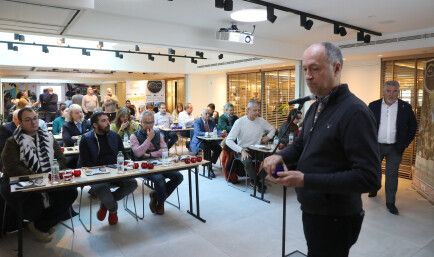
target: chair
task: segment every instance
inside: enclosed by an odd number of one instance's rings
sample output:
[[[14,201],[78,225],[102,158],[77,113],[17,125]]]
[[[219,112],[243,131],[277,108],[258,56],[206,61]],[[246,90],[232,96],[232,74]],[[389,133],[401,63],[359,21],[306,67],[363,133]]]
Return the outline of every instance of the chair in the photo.
[[[89,215],[89,227],[87,227],[81,217],[81,212],[82,198],[83,190],[84,186],[81,186],[80,189],[79,209],[79,215],[78,213],[80,223],[81,223],[84,229],[88,232],[90,232],[92,228],[92,197],[89,198],[89,208],[90,206]],[[129,211],[127,212],[131,215],[138,221],[138,219],[135,201],[134,194],[134,192],[131,193],[132,196],[134,205],[135,213]],[[123,199],[124,203],[124,208],[126,208],[126,199],[128,196]]]
[[[239,157],[234,157],[231,163],[231,164],[230,168],[229,173],[226,180],[228,185],[231,187],[232,187],[243,192],[246,192],[249,187],[248,183],[249,179],[249,177],[247,173],[245,173],[245,188],[244,190],[239,188],[239,187],[233,185],[229,180],[233,171],[233,168],[236,161],[240,161],[238,162],[242,163],[240,155]],[[243,167],[244,169],[244,164]]]
[[[139,215],[138,217],[137,212],[135,212],[138,219],[139,219],[143,220],[144,218],[145,200],[144,197],[144,187],[145,185],[149,188],[153,190],[155,190],[154,183],[146,178],[139,178],[142,179],[142,213],[140,217]],[[166,202],[171,205],[180,210],[180,206],[179,191],[177,186],[176,190],[177,198],[177,205],[171,202],[166,199]],[[125,196],[124,209],[132,215],[133,215],[132,210],[128,208],[127,203],[128,205],[128,195],[126,198]]]

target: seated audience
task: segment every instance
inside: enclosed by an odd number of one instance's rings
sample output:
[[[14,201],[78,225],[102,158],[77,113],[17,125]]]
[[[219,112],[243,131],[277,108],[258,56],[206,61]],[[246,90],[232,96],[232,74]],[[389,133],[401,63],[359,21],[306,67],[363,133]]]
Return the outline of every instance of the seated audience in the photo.
[[[60,114],[61,115],[56,118],[55,118],[52,124],[52,133],[53,135],[57,135],[61,133],[62,132],[62,128],[65,121],[65,116],[66,116],[69,109],[67,109],[66,105],[64,105],[59,108]]]
[[[62,138],[63,142],[66,147],[74,146],[75,140],[71,138],[74,136],[79,136],[91,130],[91,127],[88,121],[84,119],[84,115],[82,109],[79,105],[73,104],[69,107],[69,111],[70,112],[66,113],[65,122],[62,128]]]
[[[220,156],[221,151],[221,147],[218,141],[212,141],[204,142],[197,137],[200,136],[204,136],[206,132],[211,133],[216,126],[214,121],[211,117],[207,109],[204,109],[201,114],[201,117],[196,119],[194,123],[194,127],[193,136],[190,146],[192,152],[195,156],[200,150],[204,150],[204,158],[210,161],[215,164]],[[212,169],[212,165],[210,165],[210,170],[209,170],[211,177],[216,177]]]
[[[134,120],[136,116],[136,107],[133,105],[132,105],[130,100],[126,100],[126,107],[130,110],[130,114],[133,118]]]
[[[209,105],[208,103],[207,110],[209,114],[209,118],[212,119],[214,119],[214,121],[215,125],[216,124],[218,123],[218,119],[215,119],[214,118],[214,115],[213,117],[215,110],[215,105],[214,103],[210,103]]]
[[[0,154],[2,150],[3,152],[4,145],[5,147],[6,141],[7,139],[12,136],[15,130],[19,125],[18,114],[19,110],[15,110],[12,115],[12,121],[10,122],[8,122],[0,126]],[[1,171],[3,166],[0,158],[0,171]]]
[[[238,118],[238,116],[234,115],[234,108],[233,104],[230,103],[226,103],[224,106],[224,114],[221,115],[218,120],[218,129],[224,134],[225,134],[229,133],[232,128],[233,125]]]
[[[248,148],[248,147],[259,143],[264,144],[268,143],[269,140],[272,139],[275,133],[275,128],[259,115],[260,111],[260,104],[255,100],[251,100],[248,102],[246,114],[235,122],[231,130],[226,139],[226,145],[238,154],[237,155],[241,160],[244,166],[245,171],[252,181],[252,184],[257,179],[258,189],[261,193],[261,187],[260,185],[266,174],[262,172],[258,179],[254,164]]]
[[[174,119],[174,123],[178,123],[178,119],[179,113],[181,113],[184,109],[184,107],[182,103],[178,103],[172,113],[173,119]]]
[[[117,154],[122,151],[125,157],[125,152],[123,143],[119,135],[110,130],[110,124],[108,116],[104,113],[100,112],[98,113],[94,113],[91,117],[92,130],[84,134],[80,142],[79,150],[80,150],[78,166],[80,167],[93,167],[103,165],[110,165],[117,164]],[[117,224],[118,220],[117,212],[118,208],[117,202],[134,191],[137,187],[136,179],[131,178],[115,181],[91,185],[91,191],[100,199],[100,208],[97,213],[98,220],[103,221],[107,215],[107,211],[109,212],[108,219],[108,223],[111,225]],[[111,187],[116,187],[115,191],[111,192]]]
[[[155,122],[154,126],[158,128],[164,127],[165,128],[170,128],[173,123],[173,118],[166,110],[166,104],[162,102],[159,106],[159,112],[154,115],[154,118]],[[176,132],[166,131],[161,132],[164,136],[164,138],[168,148],[169,149],[177,142],[178,138]]]
[[[151,158],[160,158],[162,155],[162,149],[167,147],[163,137],[158,130],[153,130],[154,120],[154,112],[145,111],[141,117],[141,129],[139,130],[131,136],[131,148],[136,160],[145,160]],[[168,172],[157,174],[153,174],[146,177],[154,183],[155,191],[150,192],[150,201],[149,206],[152,213],[163,215],[164,213],[164,202],[172,193],[183,180],[182,174],[177,171],[175,172]],[[166,178],[170,180],[166,183]]]
[[[296,109],[293,109],[288,116],[287,121],[280,126],[278,133],[278,137],[282,139],[281,140],[279,145],[279,149],[282,149],[288,145],[289,141],[289,137],[292,132],[293,140],[299,135],[299,129],[298,124],[300,121],[302,117],[302,113]],[[293,119],[291,118],[295,118],[292,124],[288,123]],[[289,125],[289,129],[290,130],[286,131],[288,127]]]
[[[123,107],[118,110],[114,122],[110,125],[110,129],[115,132],[123,139],[123,138],[126,133],[129,139],[131,135],[138,130],[139,126],[139,125],[136,121],[132,120],[129,109],[125,107]]]
[[[60,169],[66,168],[65,164],[65,160],[60,148],[52,136],[46,131],[41,129],[38,124],[38,116],[36,112],[30,108],[27,107],[20,110],[17,115],[20,125],[14,132],[13,136],[7,139],[1,156],[3,164],[3,170],[5,178],[51,172],[54,160],[58,162]],[[59,189],[42,193],[10,194],[10,187],[6,178],[6,185],[1,185],[1,191],[2,195],[6,200],[9,206],[16,210],[19,208],[18,201],[22,202],[23,210],[23,218],[30,221],[27,227],[37,240],[43,242],[50,242],[55,231],[54,226],[69,215],[70,208],[77,196],[77,188]]]

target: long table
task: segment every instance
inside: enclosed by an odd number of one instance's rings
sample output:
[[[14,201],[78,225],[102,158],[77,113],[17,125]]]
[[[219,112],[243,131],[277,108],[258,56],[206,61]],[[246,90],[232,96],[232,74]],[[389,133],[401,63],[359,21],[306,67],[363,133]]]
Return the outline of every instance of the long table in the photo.
[[[72,181],[55,184],[50,183],[47,173],[41,174],[30,175],[29,178],[34,180],[41,177],[43,186],[37,186],[33,187],[21,188],[15,184],[19,181],[19,177],[14,177],[10,178],[12,194],[23,194],[31,192],[41,192],[54,191],[58,189],[80,187],[93,184],[109,182],[119,180],[126,178],[131,178],[142,177],[153,174],[170,172],[188,169],[189,199],[189,209],[187,213],[204,223],[207,221],[200,216],[199,183],[199,171],[198,167],[201,165],[207,165],[208,161],[203,160],[202,162],[186,164],[184,162],[172,163],[167,166],[155,166],[154,169],[132,169],[122,173],[118,173],[116,168],[105,167],[110,173],[98,175],[87,176],[83,169],[81,176],[73,179]],[[23,215],[22,211],[23,209],[22,202],[18,202],[18,208],[17,213],[19,222],[18,239],[18,257],[23,257]],[[195,179],[195,211],[193,208],[193,197],[192,178],[191,173],[194,173]],[[18,199],[23,199],[22,197],[18,197]]]

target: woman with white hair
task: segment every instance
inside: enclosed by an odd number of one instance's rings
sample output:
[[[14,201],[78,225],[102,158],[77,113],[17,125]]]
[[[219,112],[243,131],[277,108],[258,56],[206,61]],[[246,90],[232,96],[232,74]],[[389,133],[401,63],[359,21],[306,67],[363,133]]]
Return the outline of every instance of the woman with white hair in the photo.
[[[74,141],[71,137],[81,135],[87,132],[91,129],[90,123],[86,120],[84,120],[84,114],[82,108],[76,104],[72,104],[69,108],[69,112],[65,116],[65,122],[62,128],[62,139],[65,147],[74,146]]]

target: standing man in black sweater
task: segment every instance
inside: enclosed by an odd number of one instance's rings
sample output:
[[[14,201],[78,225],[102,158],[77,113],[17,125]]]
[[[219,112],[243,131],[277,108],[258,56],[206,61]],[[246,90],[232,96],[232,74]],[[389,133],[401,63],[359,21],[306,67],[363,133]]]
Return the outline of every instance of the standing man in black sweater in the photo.
[[[326,42],[312,45],[303,53],[303,68],[307,84],[311,92],[317,97],[317,101],[307,111],[300,136],[290,145],[277,154],[270,156],[264,160],[264,168],[270,176],[278,164],[284,162],[290,167],[296,164],[296,169],[278,173],[278,178],[269,178],[274,182],[282,185],[296,188],[298,200],[301,204],[304,232],[307,243],[309,257],[325,256],[332,257],[339,257],[348,256],[351,246],[357,241],[364,216],[362,205],[361,194],[378,189],[380,185],[378,176],[380,167],[379,150],[374,116],[363,102],[350,92],[347,84],[340,84],[340,79],[343,61],[340,49],[331,43]]]
[[[385,173],[386,179],[385,183],[386,205],[390,213],[398,215],[399,211],[395,205],[395,200],[398,184],[398,172],[403,152],[413,140],[415,136],[417,128],[417,123],[415,115],[410,104],[398,98],[400,85],[398,81],[385,81],[383,92],[384,98],[369,103],[369,107],[373,113],[377,122],[378,138],[378,142],[380,145],[380,160],[386,159],[386,166]],[[375,197],[377,194],[377,190],[369,193],[369,197]],[[379,175],[381,180],[381,172]]]

